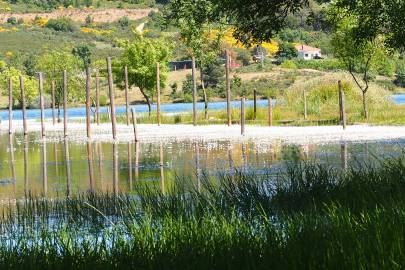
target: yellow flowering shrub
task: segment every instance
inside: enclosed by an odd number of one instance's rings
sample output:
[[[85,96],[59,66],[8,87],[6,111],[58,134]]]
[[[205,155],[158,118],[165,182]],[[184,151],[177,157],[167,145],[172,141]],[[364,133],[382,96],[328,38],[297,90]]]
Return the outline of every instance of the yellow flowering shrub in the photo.
[[[81,32],[84,33],[99,35],[108,35],[112,33],[112,30],[102,30],[86,27],[81,27]]]

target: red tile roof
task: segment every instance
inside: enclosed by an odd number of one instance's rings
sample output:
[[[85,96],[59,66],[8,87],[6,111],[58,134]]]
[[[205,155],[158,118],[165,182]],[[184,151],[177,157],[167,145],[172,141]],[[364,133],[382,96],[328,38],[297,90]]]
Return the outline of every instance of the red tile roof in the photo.
[[[312,47],[306,45],[300,44],[296,44],[298,45],[295,45],[296,50],[301,51],[319,51],[320,53],[321,49]]]

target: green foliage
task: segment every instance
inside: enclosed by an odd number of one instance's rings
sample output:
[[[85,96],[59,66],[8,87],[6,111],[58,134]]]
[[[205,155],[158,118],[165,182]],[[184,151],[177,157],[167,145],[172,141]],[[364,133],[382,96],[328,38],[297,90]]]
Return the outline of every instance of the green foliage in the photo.
[[[276,55],[276,57],[282,61],[286,60],[290,60],[297,57],[298,55],[298,53],[293,44],[287,43],[282,43],[280,44],[279,45],[279,50]]]
[[[291,60],[285,60],[285,62],[284,60],[280,66],[283,68],[292,69],[297,69],[297,67],[295,63]]]
[[[394,82],[397,86],[404,87],[405,87],[405,62],[403,61],[399,63],[396,72],[396,77]]]
[[[249,65],[252,60],[252,56],[250,52],[248,50],[242,49],[238,49],[237,52],[236,60],[240,62],[243,66],[245,66]]]
[[[123,28],[125,28],[129,26],[130,25],[130,21],[128,17],[129,16],[123,16],[125,17],[121,17],[118,21],[118,24]]]
[[[126,41],[121,41],[120,45],[124,50],[121,56],[114,63],[114,71],[117,82],[122,86],[123,80],[123,70],[126,65],[128,68],[128,75],[129,85],[139,87],[150,108],[150,98],[154,93],[156,89],[157,67],[158,62],[160,65],[160,84],[163,90],[167,79],[168,71],[168,61],[171,54],[171,46],[163,39],[152,39],[143,37],[135,33],[135,38],[132,42]]]
[[[309,60],[299,59],[295,59],[294,62],[298,69],[312,69],[322,71],[336,71],[345,69],[345,67],[342,63],[342,62],[335,58],[329,58],[325,59]]]
[[[79,59],[74,56],[68,52],[59,50],[53,50],[38,57],[36,69],[38,71],[44,72],[47,82],[45,86],[48,93],[51,93],[50,85],[52,80],[55,81],[56,89],[56,93],[55,100],[58,107],[63,101],[63,71],[66,70],[68,75],[68,96],[69,102],[78,102],[83,101],[85,93],[84,88],[84,79],[79,76],[77,72],[80,68]]]
[[[13,106],[18,102],[18,106],[21,107],[22,103],[20,85],[20,76],[22,76],[24,81],[25,98],[27,106],[28,107],[32,106],[34,101],[38,94],[38,86],[37,82],[35,78],[29,76],[23,75],[21,71],[11,67],[3,70],[0,74],[0,86],[3,95],[8,96],[8,81],[11,77],[12,86]]]
[[[67,17],[62,17],[55,19],[51,19],[46,23],[45,27],[52,29],[56,31],[63,32],[75,32],[79,30],[79,28],[77,24],[71,18]]]
[[[10,17],[7,19],[7,23],[11,24],[12,25],[17,25],[17,21],[16,17]]]
[[[83,62],[83,66],[86,68],[90,66],[91,62],[91,52],[89,46],[86,44],[78,44],[73,48],[72,53],[74,55],[81,59]]]

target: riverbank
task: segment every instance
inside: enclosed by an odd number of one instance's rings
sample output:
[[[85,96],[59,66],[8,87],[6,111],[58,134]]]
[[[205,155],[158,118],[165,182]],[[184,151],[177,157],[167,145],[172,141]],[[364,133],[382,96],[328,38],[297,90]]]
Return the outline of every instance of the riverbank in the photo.
[[[191,140],[208,141],[254,141],[257,143],[270,143],[277,142],[289,144],[321,144],[347,142],[394,141],[405,140],[405,126],[381,126],[359,125],[348,126],[344,131],[341,126],[316,126],[294,127],[293,126],[283,127],[246,126],[245,136],[241,136],[241,128],[238,124],[230,127],[223,125],[205,125],[201,126],[185,125],[168,125],[142,124],[138,126],[138,136],[140,141],[145,142],[154,142],[177,141]],[[105,142],[113,142],[111,127],[111,123],[104,123],[99,125],[91,124],[92,137],[92,141]],[[68,123],[68,137],[70,141],[79,142],[87,142],[86,127],[85,123],[79,123]],[[45,128],[47,138],[52,141],[63,139],[63,124],[61,123],[54,125],[50,122],[46,121]],[[134,133],[132,125],[128,126],[123,124],[118,124],[116,142],[126,142],[134,140]],[[40,122],[33,120],[28,120],[28,131],[39,134],[41,130],[41,126]],[[22,120],[17,120],[13,122],[13,132],[22,134]],[[0,126],[0,133],[8,133],[8,121],[3,121]]]

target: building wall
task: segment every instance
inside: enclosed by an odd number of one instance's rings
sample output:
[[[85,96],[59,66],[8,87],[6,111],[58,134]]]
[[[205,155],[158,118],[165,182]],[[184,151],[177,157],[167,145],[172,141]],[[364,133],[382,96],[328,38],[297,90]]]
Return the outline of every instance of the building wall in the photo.
[[[308,60],[315,59],[313,58],[317,56],[322,57],[321,52],[317,51],[301,51],[298,53],[298,57],[301,58],[306,59],[304,60]]]

